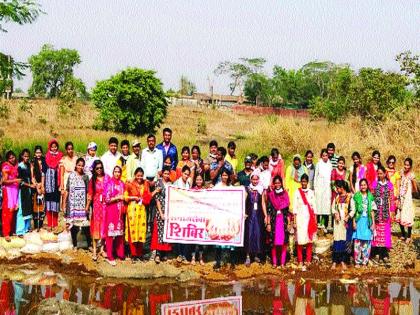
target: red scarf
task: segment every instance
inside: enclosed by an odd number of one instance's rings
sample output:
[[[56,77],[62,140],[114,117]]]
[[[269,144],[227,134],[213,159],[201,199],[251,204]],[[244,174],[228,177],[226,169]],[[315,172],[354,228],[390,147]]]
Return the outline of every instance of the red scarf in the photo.
[[[48,151],[45,158],[46,159],[46,163],[50,168],[55,169],[57,168],[63,156],[63,154],[62,152],[57,150],[58,151],[54,153],[51,151],[51,147],[54,142],[57,146],[58,148],[58,141],[55,139],[51,139],[48,144]]]
[[[307,206],[309,212],[310,218],[309,217],[308,231],[308,235],[310,240],[314,239],[313,238],[313,236],[317,231],[317,226],[315,214],[313,210],[306,197],[305,193],[304,193],[302,188],[298,188],[299,192],[304,204]]]

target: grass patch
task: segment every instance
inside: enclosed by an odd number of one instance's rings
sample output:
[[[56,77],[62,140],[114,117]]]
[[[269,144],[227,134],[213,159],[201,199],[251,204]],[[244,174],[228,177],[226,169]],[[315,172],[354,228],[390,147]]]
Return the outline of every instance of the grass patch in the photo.
[[[373,149],[379,149],[385,162],[388,155],[393,154],[397,157],[397,166],[400,170],[404,158],[410,156],[414,159],[416,172],[420,171],[417,159],[420,148],[420,110],[413,110],[385,120],[378,126],[368,125],[358,118],[351,117],[341,124],[329,124],[323,120],[311,120],[307,118],[267,115],[239,114],[229,109],[216,109],[186,106],[169,106],[168,116],[157,133],[157,139],[161,142],[161,132],[164,127],[170,127],[173,131],[173,141],[180,148],[185,145],[191,146],[197,144],[201,146],[203,158],[208,154],[208,142],[215,138],[224,147],[231,140],[236,141],[238,158],[242,161],[250,152],[260,155],[268,155],[272,147],[277,147],[284,158],[288,160],[296,153],[304,154],[307,149],[313,150],[317,158],[320,151],[328,142],[335,142],[338,153],[345,156],[349,167],[351,163],[351,153],[358,150],[366,164]],[[133,135],[97,130],[93,128],[98,111],[89,103],[76,104],[70,113],[64,116],[59,114],[57,100],[40,100],[30,101],[32,115],[19,109],[18,99],[1,103],[8,108],[8,119],[0,119],[0,127],[4,132],[0,137],[0,144],[4,152],[4,143],[17,152],[26,147],[32,150],[35,145],[40,144],[45,148],[48,141],[53,136],[58,138],[62,146],[67,141],[73,141],[77,152],[85,152],[87,143],[94,141],[98,144],[99,155],[106,151],[109,137],[117,136],[119,140],[126,139],[130,141],[137,137]],[[143,148],[147,145],[144,136],[140,140]]]

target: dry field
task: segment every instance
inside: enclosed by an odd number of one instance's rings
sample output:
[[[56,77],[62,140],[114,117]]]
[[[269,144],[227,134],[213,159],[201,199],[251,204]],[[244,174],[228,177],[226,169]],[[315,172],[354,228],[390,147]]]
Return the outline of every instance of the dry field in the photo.
[[[216,139],[220,145],[226,146],[231,139],[237,143],[238,156],[242,158],[253,151],[259,155],[269,154],[271,147],[277,147],[287,160],[295,153],[304,154],[307,149],[314,150],[316,157],[322,148],[329,142],[335,142],[339,154],[344,155],[350,164],[350,157],[353,151],[359,151],[366,163],[373,149],[379,149],[384,159],[390,154],[397,155],[398,167],[402,167],[402,159],[410,155],[415,162],[415,170],[420,170],[418,158],[420,151],[420,111],[416,110],[408,113],[399,113],[400,117],[383,121],[378,127],[367,125],[357,118],[350,118],[343,124],[329,124],[323,120],[311,120],[307,118],[287,117],[236,112],[228,109],[213,109],[207,108],[170,106],[166,120],[157,133],[159,142],[161,129],[167,126],[174,130],[173,141],[179,146],[198,144],[202,149],[203,156],[207,154],[207,144],[212,139]],[[0,106],[9,108],[9,118],[0,118],[0,127],[1,145],[3,150],[11,148],[18,151],[25,147],[32,149],[37,144],[45,145],[51,137],[56,137],[63,143],[69,140],[73,141],[78,152],[84,152],[88,142],[93,141],[97,142],[101,153],[106,150],[108,137],[115,135],[120,139],[126,138],[131,141],[135,136],[95,130],[92,127],[97,113],[91,104],[78,104],[72,114],[60,114],[55,100],[37,100],[25,102],[21,100],[9,101]],[[140,140],[145,144],[145,137]]]

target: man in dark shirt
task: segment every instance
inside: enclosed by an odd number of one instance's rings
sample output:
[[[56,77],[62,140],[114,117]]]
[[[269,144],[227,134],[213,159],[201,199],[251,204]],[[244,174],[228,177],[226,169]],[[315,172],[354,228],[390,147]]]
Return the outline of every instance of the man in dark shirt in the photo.
[[[164,128],[163,131],[163,142],[157,145],[156,148],[162,151],[163,161],[165,160],[168,155],[171,159],[171,170],[175,170],[178,163],[178,158],[177,147],[171,142],[172,138],[172,130],[169,128]]]
[[[238,173],[237,178],[237,179],[241,186],[249,186],[250,182],[250,177],[253,171],[252,168],[252,158],[249,156],[248,155],[245,159],[244,163],[245,167],[243,170]]]

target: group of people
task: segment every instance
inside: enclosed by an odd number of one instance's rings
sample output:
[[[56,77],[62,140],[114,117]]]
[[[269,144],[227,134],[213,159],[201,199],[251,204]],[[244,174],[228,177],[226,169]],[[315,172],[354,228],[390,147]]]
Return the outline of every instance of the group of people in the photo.
[[[168,254],[174,253],[178,261],[202,264],[212,248],[208,246],[165,243],[163,238],[165,215],[165,189],[168,185],[195,190],[241,185],[246,188],[246,204],[244,242],[244,248],[215,246],[215,269],[221,268],[224,256],[230,256],[231,267],[241,260],[248,266],[254,261],[261,262],[269,256],[273,267],[284,267],[288,258],[289,240],[294,239],[297,261],[302,268],[311,263],[313,244],[320,233],[333,233],[333,268],[340,264],[345,269],[352,256],[356,267],[367,265],[370,259],[377,263],[389,264],[389,250],[391,246],[391,223],[398,222],[401,228],[401,240],[411,243],[411,232],[414,219],[413,192],[417,191],[412,158],[406,157],[401,170],[397,169],[395,156],[389,156],[384,167],[379,151],[374,151],[369,162],[365,166],[359,153],[355,151],[351,157],[353,164],[347,169],[345,157],[336,155],[334,143],[329,143],[320,153],[319,159],[315,165],[313,152],[308,150],[303,158],[296,154],[288,167],[276,147],[272,149],[269,156],[261,156],[251,153],[244,159],[244,167],[240,169],[235,142],[229,142],[226,149],[214,140],[209,143],[209,155],[203,159],[198,145],[183,147],[178,157],[178,149],[172,142],[172,130],[165,127],[162,142],[157,145],[155,135],[147,136],[147,145],[142,151],[139,140],[119,142],[115,137],[109,138],[109,148],[100,158],[97,154],[97,146],[94,142],[88,143],[86,155],[77,157],[72,141],[64,144],[64,154],[57,139],[50,140],[45,155],[42,146],[35,146],[33,154],[26,148],[17,157],[13,151],[7,152],[1,168],[2,202],[2,234],[8,242],[11,235],[21,236],[32,230],[46,229],[53,232],[58,225],[61,211],[67,228],[71,233],[74,247],[78,247],[78,233],[84,234],[93,253],[92,258],[96,261],[99,255],[105,256],[111,265],[116,265],[116,258],[123,259],[128,255],[134,263],[146,257],[158,263],[168,258]]]

